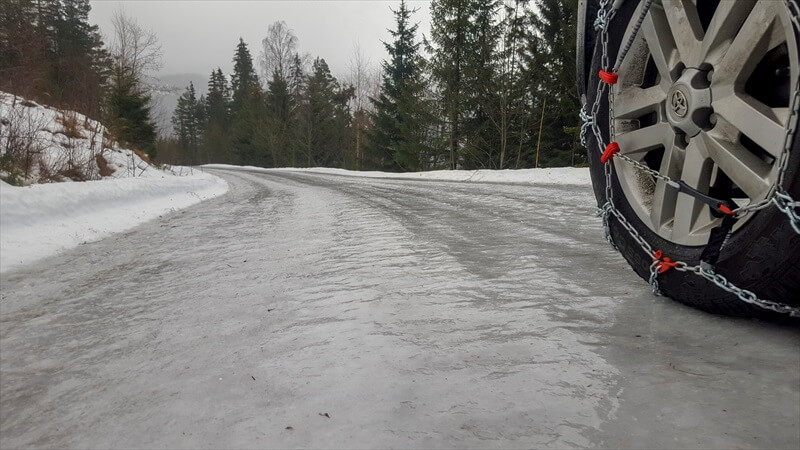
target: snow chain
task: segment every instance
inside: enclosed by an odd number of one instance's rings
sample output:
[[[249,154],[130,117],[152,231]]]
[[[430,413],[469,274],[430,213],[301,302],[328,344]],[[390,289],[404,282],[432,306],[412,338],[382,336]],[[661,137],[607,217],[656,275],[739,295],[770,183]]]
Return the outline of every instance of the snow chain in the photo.
[[[649,281],[655,295],[660,295],[658,275],[672,269],[681,272],[691,272],[711,282],[720,288],[735,295],[745,303],[793,317],[800,317],[800,308],[761,298],[752,292],[738,287],[713,270],[713,263],[705,261],[693,266],[681,261],[672,261],[659,250],[654,250],[616,207],[614,203],[612,180],[613,165],[609,161],[614,158],[620,159],[670,186],[707,204],[718,212],[735,219],[773,205],[787,216],[794,231],[800,234],[800,202],[793,199],[784,189],[784,180],[800,107],[800,76],[796,84],[791,102],[790,115],[785,131],[784,147],[779,159],[779,176],[764,200],[747,206],[734,208],[725,201],[716,200],[703,194],[680,181],[676,181],[625,155],[619,153],[619,147],[615,142],[605,143],[599,125],[595,120],[599,111],[601,99],[611,91],[609,86],[617,82],[616,72],[631,47],[652,4],[652,0],[642,0],[640,14],[629,38],[613,66],[609,63],[608,46],[608,29],[624,0],[600,0],[594,27],[597,32],[602,51],[600,77],[602,81],[598,83],[594,102],[589,111],[585,102],[580,112],[580,117],[583,122],[580,136],[582,144],[588,149],[586,137],[590,130],[593,134],[600,150],[605,176],[605,204],[597,210],[602,219],[606,240],[616,249],[610,231],[610,217],[614,217],[619,223],[652,259]],[[795,0],[785,0],[795,29],[800,32],[800,8]],[[610,132],[613,123],[610,119],[609,124]]]

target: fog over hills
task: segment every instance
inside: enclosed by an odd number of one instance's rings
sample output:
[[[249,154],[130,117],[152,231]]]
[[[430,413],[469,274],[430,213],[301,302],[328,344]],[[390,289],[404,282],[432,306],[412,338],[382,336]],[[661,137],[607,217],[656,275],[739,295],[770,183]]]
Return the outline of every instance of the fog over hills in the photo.
[[[193,83],[198,97],[206,94],[207,90],[208,75],[203,75],[196,73],[181,73],[179,74],[172,74],[162,75],[156,78],[152,99],[152,107],[153,118],[157,125],[160,135],[171,135],[173,131],[171,121],[172,115],[177,105],[178,99],[190,83]]]

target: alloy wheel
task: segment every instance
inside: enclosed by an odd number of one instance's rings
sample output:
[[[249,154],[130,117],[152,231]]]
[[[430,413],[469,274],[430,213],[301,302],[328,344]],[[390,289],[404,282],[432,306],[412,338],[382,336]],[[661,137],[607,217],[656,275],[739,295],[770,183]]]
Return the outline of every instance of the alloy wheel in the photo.
[[[785,131],[789,121],[797,118],[790,113],[791,92],[800,74],[795,37],[789,12],[782,1],[655,1],[618,73],[620,82],[611,89],[611,138],[619,143],[621,152],[672,179],[683,181],[704,194],[742,206],[763,200],[779,176],[779,158],[784,149]],[[613,161],[623,192],[641,221],[666,240],[683,245],[705,245],[710,231],[722,221],[707,205],[619,159]],[[639,14],[634,14],[622,43],[626,42]],[[747,222],[746,216],[736,224],[735,231]]]

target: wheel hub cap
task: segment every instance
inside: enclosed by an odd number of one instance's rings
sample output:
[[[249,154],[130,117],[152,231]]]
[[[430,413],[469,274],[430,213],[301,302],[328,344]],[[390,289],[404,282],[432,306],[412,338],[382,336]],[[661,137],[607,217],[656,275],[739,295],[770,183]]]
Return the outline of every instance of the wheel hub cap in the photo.
[[[667,116],[670,123],[677,131],[684,134],[688,137],[694,137],[703,130],[710,128],[709,118],[712,112],[711,105],[711,92],[707,78],[708,72],[696,69],[686,69],[680,78],[674,83],[667,96]]]

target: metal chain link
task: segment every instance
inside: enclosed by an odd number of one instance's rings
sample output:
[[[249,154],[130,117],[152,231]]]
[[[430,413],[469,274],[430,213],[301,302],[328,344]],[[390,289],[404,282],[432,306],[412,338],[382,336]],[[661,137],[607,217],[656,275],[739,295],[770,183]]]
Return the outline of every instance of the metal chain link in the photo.
[[[605,203],[602,207],[597,209],[597,216],[601,217],[604,228],[604,236],[607,242],[611,244],[616,250],[617,248],[613,241],[611,237],[610,228],[609,218],[613,208],[610,203]]]
[[[657,296],[661,296],[662,294],[660,290],[657,278],[658,274],[658,268],[659,260],[654,260],[649,269],[650,273],[649,282],[652,287],[653,294]]]
[[[580,142],[583,147],[587,147],[587,132],[592,126],[594,118],[588,114],[586,110],[586,104],[584,104],[581,109],[579,113],[579,117],[583,123],[582,122],[580,133]]]
[[[800,201],[795,201],[788,195],[781,191],[777,191],[773,197],[773,201],[779,210],[783,212],[789,217],[790,223],[794,230],[800,235]]]
[[[633,159],[626,155],[619,154],[614,157],[623,160],[634,166],[640,170],[650,175],[659,180],[663,181],[668,185],[675,188],[679,188],[680,187],[679,183],[667,176],[663,175],[659,172],[640,162]]]
[[[757,203],[738,208],[733,211],[740,215],[759,210],[773,204],[788,217],[794,230],[800,235],[800,202],[794,200],[783,189],[785,175],[792,143],[796,128],[798,112],[800,108],[800,77],[798,77],[791,103],[790,116],[785,130],[784,147],[778,162],[779,171],[778,178],[765,199]],[[602,217],[606,240],[616,248],[611,235],[610,226],[610,217],[614,216],[617,221],[653,260],[649,268],[649,281],[655,295],[661,295],[658,278],[661,261],[651,246],[619,211],[614,204],[614,195],[612,179],[613,163],[604,163],[606,203],[598,210],[598,216]],[[675,263],[675,270],[682,272],[691,272],[713,283],[720,288],[737,296],[741,301],[761,308],[800,318],[800,308],[761,298],[749,290],[739,288],[721,275],[714,272],[710,266],[704,264],[692,266],[681,261]],[[581,129],[581,143],[586,146],[587,131],[591,130],[601,154],[606,146],[600,127],[596,120],[603,94],[610,93],[609,85],[601,81],[597,86],[595,99],[589,115],[584,104],[579,115],[583,122]],[[601,62],[601,69],[609,72],[608,38],[608,28],[622,2],[617,2],[609,8],[609,0],[600,0],[597,16],[594,22],[595,30],[600,32],[599,41],[602,49]],[[629,49],[630,49],[653,0],[643,0],[640,15],[628,40],[612,70],[616,72]],[[623,154],[617,154],[616,157],[675,188],[681,187],[678,182]],[[800,32],[800,8],[795,0],[785,0],[795,27]],[[610,135],[613,135],[613,119],[609,120]]]
[[[729,281],[722,275],[718,274],[711,270],[700,265],[692,266],[676,267],[676,270],[686,272],[692,272],[713,283],[720,288],[737,296],[743,302],[779,313],[783,314],[787,314],[791,317],[800,317],[800,308],[792,307],[788,305],[760,298],[754,293],[748,290],[739,288]]]
[[[643,2],[640,14],[634,26],[630,36],[624,47],[619,53],[615,64],[613,68],[613,72],[617,72],[619,69],[621,64],[634,42],[636,37],[651,6],[653,0],[643,0]]]
[[[608,22],[608,12],[606,9],[609,0],[600,0],[598,12],[594,22],[594,27],[595,31],[605,30],[606,26]]]

